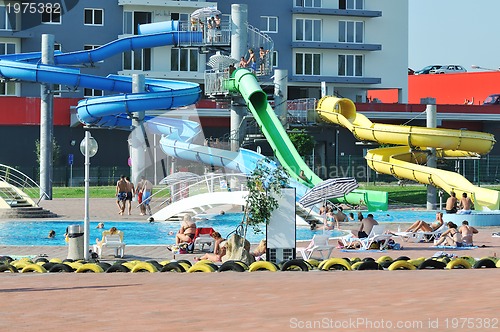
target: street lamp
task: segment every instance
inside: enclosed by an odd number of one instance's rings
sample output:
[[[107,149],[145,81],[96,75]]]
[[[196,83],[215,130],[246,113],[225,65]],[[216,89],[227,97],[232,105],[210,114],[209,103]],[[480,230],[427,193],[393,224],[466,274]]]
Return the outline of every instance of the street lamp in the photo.
[[[496,69],[488,68],[477,65],[471,65],[472,70],[473,69],[476,69],[490,71],[500,71],[500,68]]]
[[[89,192],[90,172],[89,168],[90,164],[90,158],[94,156],[98,150],[98,145],[96,140],[91,136],[89,131],[85,131],[85,138],[81,141],[80,145],[80,149],[81,153],[85,156],[85,180],[84,178],[85,186],[85,204],[84,227],[84,259],[87,260],[89,259],[89,234],[90,230],[89,223]]]

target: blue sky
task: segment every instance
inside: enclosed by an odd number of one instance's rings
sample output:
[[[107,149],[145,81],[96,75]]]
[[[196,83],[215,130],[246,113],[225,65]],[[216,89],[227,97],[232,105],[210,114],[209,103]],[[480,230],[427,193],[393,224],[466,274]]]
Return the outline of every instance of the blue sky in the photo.
[[[475,71],[470,68],[472,64],[495,69],[500,67],[500,0],[409,0],[409,67],[417,71],[429,64],[460,64],[469,71]]]

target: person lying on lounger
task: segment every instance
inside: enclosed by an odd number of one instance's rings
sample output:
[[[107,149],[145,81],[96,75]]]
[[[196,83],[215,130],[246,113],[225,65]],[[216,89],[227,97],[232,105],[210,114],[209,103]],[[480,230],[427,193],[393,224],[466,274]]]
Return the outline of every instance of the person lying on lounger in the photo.
[[[436,214],[436,218],[435,222],[429,225],[428,223],[422,220],[418,220],[407,229],[406,232],[415,232],[419,231],[428,232],[433,232],[438,229],[442,226],[444,222],[443,219],[443,213],[441,212],[437,212]]]

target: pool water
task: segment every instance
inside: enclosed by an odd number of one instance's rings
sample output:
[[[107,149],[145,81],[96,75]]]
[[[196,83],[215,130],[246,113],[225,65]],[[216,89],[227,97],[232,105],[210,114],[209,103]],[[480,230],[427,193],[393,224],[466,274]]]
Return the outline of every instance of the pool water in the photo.
[[[83,225],[82,221],[14,221],[10,222],[0,222],[0,245],[33,246],[48,245],[61,246],[66,245],[64,238],[66,228],[70,225]],[[131,222],[109,221],[104,223],[106,230],[114,226],[124,232],[124,242],[130,245],[163,245],[175,243],[175,234],[179,228],[179,223],[165,222]],[[429,222],[435,220],[435,212],[429,211],[387,211],[373,213],[375,219],[380,222],[413,222],[419,218]],[[236,229],[242,218],[242,213],[228,213],[224,215],[217,215],[209,220],[197,221],[198,227],[212,227],[224,237]],[[315,235],[324,231],[312,231],[307,227],[297,227],[296,234],[296,240],[310,240]],[[255,233],[249,226],[247,238],[252,243],[257,243],[265,237],[265,227],[261,226],[262,233]],[[96,237],[100,239],[103,229],[96,229],[98,222],[90,222],[90,244],[95,243]],[[332,237],[341,236],[341,231],[329,231]],[[48,238],[47,236],[50,230],[54,230],[56,234],[55,238]],[[368,212],[362,212],[366,216]]]

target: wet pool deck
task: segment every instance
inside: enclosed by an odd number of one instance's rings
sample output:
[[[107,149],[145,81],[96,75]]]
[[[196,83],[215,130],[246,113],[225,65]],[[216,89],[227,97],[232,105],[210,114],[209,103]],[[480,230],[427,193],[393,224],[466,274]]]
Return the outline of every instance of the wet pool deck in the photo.
[[[43,327],[46,331],[70,326],[73,331],[128,331],[137,330],[170,331],[188,328],[203,331],[249,331],[258,328],[275,331],[298,330],[385,331],[403,324],[408,331],[483,331],[500,329],[500,289],[497,285],[500,275],[500,269],[476,270],[402,271],[288,272],[216,273],[177,274],[173,273],[103,274],[0,274],[0,331],[25,331]],[[403,255],[413,258],[432,256],[437,250],[424,243],[409,243],[398,241],[404,245],[404,250],[379,252],[343,252],[334,249],[332,257],[377,257],[388,255],[394,258]],[[500,238],[491,238],[491,233],[499,229],[484,227],[475,237],[475,243],[483,247],[471,250],[446,250],[451,253],[479,258],[500,254]],[[41,202],[42,206],[62,216],[59,220],[83,220],[84,199],[57,199]],[[133,216],[118,216],[114,199],[90,199],[91,221],[122,220],[140,220],[136,208]],[[51,257],[66,258],[67,247],[0,246],[0,255],[33,255],[46,254]],[[163,246],[127,246],[125,259],[174,259],[172,253]],[[358,223],[342,224],[343,229],[355,229]],[[182,255],[182,258],[192,259],[194,255]],[[388,228],[398,228],[395,223]]]

